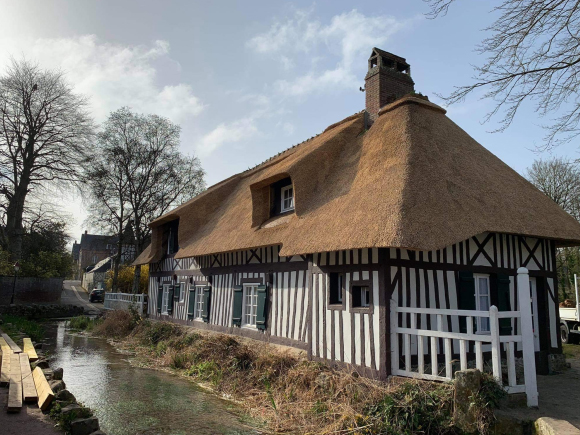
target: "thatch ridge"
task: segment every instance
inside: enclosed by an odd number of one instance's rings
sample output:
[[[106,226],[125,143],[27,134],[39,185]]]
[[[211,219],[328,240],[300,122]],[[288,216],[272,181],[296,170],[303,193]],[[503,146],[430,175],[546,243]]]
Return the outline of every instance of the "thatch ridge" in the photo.
[[[155,227],[164,221],[180,216],[178,258],[280,244],[282,256],[347,249],[378,247],[397,247],[421,250],[439,249],[485,231],[501,232],[554,239],[563,244],[580,244],[580,224],[522,177],[472,138],[448,118],[439,106],[410,95],[386,107],[370,129],[366,132],[362,114],[348,118],[307,141],[307,146],[295,146],[249,170],[228,179],[152,223],[154,249],[149,248],[135,261],[142,264],[161,257],[159,237]],[[260,187],[286,173],[293,179],[296,211],[286,222],[267,228],[255,224],[265,221],[261,203],[268,200]]]

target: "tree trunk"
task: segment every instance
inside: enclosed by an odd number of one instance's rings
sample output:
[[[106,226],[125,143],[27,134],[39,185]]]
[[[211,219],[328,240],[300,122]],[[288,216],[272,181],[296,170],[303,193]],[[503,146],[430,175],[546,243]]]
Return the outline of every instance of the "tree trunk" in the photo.
[[[9,201],[6,214],[6,230],[8,241],[8,249],[11,261],[16,262],[22,258],[22,244],[24,231],[23,228],[23,215],[26,196],[28,192],[28,184],[22,181]]]
[[[135,248],[135,252],[137,256],[141,254],[143,247],[142,235],[140,229],[140,223],[139,219],[135,218],[134,221],[134,234]],[[140,292],[141,265],[136,265],[135,267],[132,291],[133,294],[139,294]]]
[[[140,285],[141,269],[141,265],[136,265],[135,268],[132,293],[133,292],[135,294],[139,294],[140,292]]]

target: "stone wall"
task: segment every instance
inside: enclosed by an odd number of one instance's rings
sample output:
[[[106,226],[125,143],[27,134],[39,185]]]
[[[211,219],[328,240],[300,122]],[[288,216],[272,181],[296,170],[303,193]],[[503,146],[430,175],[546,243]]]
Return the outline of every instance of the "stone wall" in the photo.
[[[59,278],[42,278],[18,277],[16,281],[14,304],[59,304],[63,287],[63,279]],[[0,305],[9,305],[14,287],[14,277],[0,277]]]
[[[44,305],[31,304],[27,305],[6,305],[0,306],[0,314],[9,314],[27,318],[32,320],[62,318],[69,318],[84,314],[84,310],[82,307],[73,305]]]

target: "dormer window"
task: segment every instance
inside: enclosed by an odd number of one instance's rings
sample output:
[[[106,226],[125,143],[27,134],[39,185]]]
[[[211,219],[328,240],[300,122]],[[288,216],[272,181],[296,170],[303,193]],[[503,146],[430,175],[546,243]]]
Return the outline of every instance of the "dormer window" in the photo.
[[[281,211],[282,213],[290,211],[294,209],[293,185],[289,185],[281,188]]]
[[[171,256],[177,252],[179,248],[178,238],[178,234],[179,218],[170,222],[164,224],[162,230],[162,242],[163,250],[166,256]]]

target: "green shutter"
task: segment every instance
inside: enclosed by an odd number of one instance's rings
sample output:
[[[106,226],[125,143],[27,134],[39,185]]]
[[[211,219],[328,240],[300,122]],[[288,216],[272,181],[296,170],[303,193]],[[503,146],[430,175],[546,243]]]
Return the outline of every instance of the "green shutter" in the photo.
[[[195,289],[190,289],[189,291],[188,310],[187,314],[188,316],[189,321],[190,320],[194,318],[195,310]]]
[[[157,299],[157,313],[161,313],[162,304],[163,292],[163,287],[161,284],[158,288]]]
[[[173,311],[173,302],[174,290],[174,286],[170,286],[169,289],[168,302],[168,306],[167,311],[169,315],[171,315]]]
[[[203,310],[202,317],[203,321],[207,323],[209,322],[209,318],[211,307],[211,287],[204,287],[203,290]]]
[[[499,311],[511,311],[510,294],[510,276],[503,274],[497,274],[497,297],[498,307],[497,305]],[[499,327],[500,335],[511,335],[512,330],[510,318],[503,318],[499,320]]]
[[[458,309],[463,310],[476,310],[475,289],[475,285],[473,273],[469,271],[459,271],[459,281],[458,296]],[[466,317],[460,315],[459,320],[460,332],[465,333],[467,332]]]
[[[175,301],[179,301],[180,297],[180,283],[178,283],[174,285],[174,299]]]
[[[241,326],[242,315],[243,293],[243,286],[234,286],[233,310],[233,326]]]
[[[256,324],[256,328],[262,330],[266,330],[267,326],[268,310],[268,293],[267,286],[263,285],[257,286],[257,301]]]

